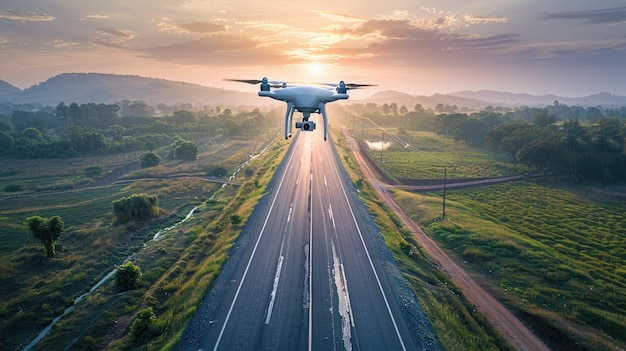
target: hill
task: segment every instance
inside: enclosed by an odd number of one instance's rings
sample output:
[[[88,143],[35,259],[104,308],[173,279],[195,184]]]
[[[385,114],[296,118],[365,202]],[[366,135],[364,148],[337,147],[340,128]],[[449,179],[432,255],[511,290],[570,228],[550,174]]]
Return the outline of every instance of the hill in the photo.
[[[17,95],[21,93],[20,89],[2,80],[0,80],[0,102],[6,101],[10,101],[10,100],[15,98]]]
[[[554,95],[536,95],[485,90],[477,91],[464,91],[445,94],[434,94],[430,96],[418,95],[412,95],[405,93],[391,90],[376,93],[367,99],[352,101],[359,103],[375,103],[379,105],[395,102],[399,106],[405,105],[411,111],[418,103],[427,108],[435,108],[438,104],[449,105],[455,105],[460,108],[477,109],[481,109],[487,106],[518,107],[518,106],[541,107],[553,105],[556,100],[561,104],[573,106],[575,105],[586,106],[626,106],[626,96],[615,95],[608,93],[603,93],[595,94],[584,97],[566,97]]]
[[[561,104],[569,105],[594,106],[621,106],[626,105],[626,97],[612,94],[604,92],[583,97],[566,97],[554,95],[534,95],[519,93],[515,93],[485,90],[478,91],[462,91],[448,94],[452,96],[469,99],[487,101],[498,106],[508,106],[510,107],[524,105],[533,107],[538,106],[542,107],[553,104],[556,100]]]
[[[479,109],[489,105],[491,103],[476,99],[439,94],[435,94],[430,96],[416,96],[396,91],[383,91],[374,94],[370,98],[362,100],[354,101],[360,103],[375,103],[379,105],[386,103],[395,103],[399,106],[405,105],[409,110],[413,110],[416,104],[420,104],[425,108],[435,108],[435,106],[439,104],[450,105],[455,105],[460,108],[464,107],[472,109]]]
[[[207,105],[225,105],[230,106],[263,104],[253,92],[247,93],[208,87],[196,84],[128,75],[118,75],[91,73],[64,73],[51,78],[46,81],[28,88],[13,95],[2,96],[0,87],[0,102],[27,103],[35,103],[54,106],[62,101],[68,103],[74,102],[79,103],[95,102],[100,103],[113,103],[125,100],[141,100],[151,104],[163,103],[170,104],[189,103]]]
[[[172,104],[189,103],[203,105],[239,106],[243,105],[256,106],[277,103],[269,99],[259,99],[254,88],[247,92],[221,89],[183,82],[135,76],[92,73],[65,73],[50,78],[46,81],[22,90],[0,79],[0,103],[31,104],[56,106],[59,102],[72,103],[113,103],[125,100],[141,100],[153,106],[159,103]],[[374,93],[371,97],[359,100],[351,99],[349,103],[375,103],[379,105],[387,103],[395,103],[399,106],[405,105],[411,111],[417,103],[426,108],[434,108],[439,104],[447,105],[474,110],[490,106],[514,107],[519,106],[544,107],[558,101],[562,104],[588,106],[626,106],[626,97],[604,93],[572,98],[553,95],[534,95],[486,90],[474,91],[463,91],[446,94],[436,94],[429,96],[418,96],[396,91],[389,90]]]

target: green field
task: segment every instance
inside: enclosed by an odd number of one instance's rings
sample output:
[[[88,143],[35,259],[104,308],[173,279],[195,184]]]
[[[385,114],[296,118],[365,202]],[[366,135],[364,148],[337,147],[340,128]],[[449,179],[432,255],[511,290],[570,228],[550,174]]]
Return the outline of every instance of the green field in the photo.
[[[571,186],[563,179],[542,177],[532,181],[525,181],[460,190],[447,190],[447,220],[441,221],[442,194],[438,192],[424,193],[394,192],[396,200],[409,215],[479,281],[508,306],[554,349],[576,348],[590,350],[624,348],[626,344],[626,217],[626,203],[618,196],[624,187]],[[373,158],[392,178],[439,178],[435,160],[454,166],[448,169],[448,178],[473,178],[502,176],[519,172],[496,155],[462,145],[453,146],[454,142],[428,133],[419,132],[399,135],[421,149],[417,151],[395,145],[384,151],[382,164],[379,151],[370,151]]]
[[[245,223],[251,205],[264,191],[259,182],[267,182],[273,170],[269,166],[278,161],[286,143],[275,145],[261,157],[248,165],[237,180],[243,185],[223,187],[204,175],[207,170],[219,163],[232,171],[275,139],[261,138],[226,143],[200,155],[197,161],[184,163],[176,161],[145,170],[134,167],[141,153],[59,160],[26,160],[4,159],[3,163],[14,170],[0,175],[0,190],[11,184],[20,184],[24,190],[16,192],[0,192],[0,261],[3,267],[0,273],[0,341],[5,349],[20,349],[66,308],[74,304],[74,299],[89,290],[96,282],[131,255],[143,272],[139,289],[120,296],[112,279],[91,294],[73,311],[62,319],[34,349],[62,349],[71,343],[73,349],[130,349],[142,344],[128,337],[128,328],[138,310],[151,305],[160,318],[153,331],[162,334],[161,339],[150,342],[154,345],[166,345],[176,339],[175,334],[180,333],[219,270],[238,228],[231,228],[228,216],[240,211]],[[160,217],[147,223],[113,224],[112,201],[137,193],[157,194],[161,211]],[[57,257],[46,260],[42,247],[25,228],[24,219],[35,215],[44,217],[61,216],[65,224],[65,230],[57,246]],[[144,247],[157,231],[181,220],[195,205],[198,209],[189,221],[167,233],[159,241]],[[98,164],[105,171],[100,178],[91,179],[85,175],[85,167]],[[273,157],[273,161],[262,164],[268,157]],[[115,179],[105,180],[115,174]]]

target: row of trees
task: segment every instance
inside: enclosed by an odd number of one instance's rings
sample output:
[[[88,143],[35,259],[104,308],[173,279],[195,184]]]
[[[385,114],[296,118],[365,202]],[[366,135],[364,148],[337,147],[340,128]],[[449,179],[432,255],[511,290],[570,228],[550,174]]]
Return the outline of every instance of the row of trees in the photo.
[[[385,115],[381,107],[371,103],[348,107],[355,116],[360,115],[381,126],[401,129],[433,131],[440,135],[477,147],[484,147],[509,155],[513,163],[524,163],[545,171],[568,172],[577,183],[587,181],[608,183],[626,180],[626,108],[570,107],[556,102],[552,105],[542,108],[523,107],[512,109],[500,109],[489,107],[475,113],[443,113],[437,114],[431,109],[425,109],[419,104],[411,111],[404,115]],[[353,121],[343,121],[357,130],[362,126],[356,125],[356,117]]]
[[[276,124],[267,122],[268,117],[256,109],[235,114],[229,109],[214,109],[217,114],[209,115],[205,109],[198,112],[179,110],[167,116],[154,116],[154,109],[141,102],[125,102],[118,104],[80,104],[72,103],[68,105],[61,103],[53,109],[47,108],[36,111],[13,111],[11,116],[0,115],[0,155],[9,155],[22,158],[56,158],[98,154],[111,154],[167,146],[179,139],[190,140],[199,145],[205,142],[216,142],[227,137],[252,137]],[[181,149],[184,156],[189,153]]]
[[[527,119],[518,118],[508,122],[506,115],[484,111],[472,114],[443,114],[435,116],[432,120],[432,129],[438,134],[452,138],[456,141],[501,152],[510,156],[514,163],[522,162],[544,171],[551,169],[556,171],[565,170],[578,181],[599,181],[603,183],[626,180],[626,129],[625,120],[613,117],[603,117],[592,123],[583,124],[576,118],[563,121],[550,113],[551,107],[544,109],[534,109],[535,113]]]
[[[552,125],[543,126],[536,124],[513,123],[500,125],[487,131],[484,135],[486,146],[490,149],[506,153],[511,156],[514,162],[521,162],[534,166],[543,171],[552,170],[558,171],[565,170],[574,177],[575,181],[599,181],[603,183],[610,183],[626,180],[626,126],[622,120],[615,118],[603,118],[593,125],[583,126],[576,120],[567,121],[560,126]]]

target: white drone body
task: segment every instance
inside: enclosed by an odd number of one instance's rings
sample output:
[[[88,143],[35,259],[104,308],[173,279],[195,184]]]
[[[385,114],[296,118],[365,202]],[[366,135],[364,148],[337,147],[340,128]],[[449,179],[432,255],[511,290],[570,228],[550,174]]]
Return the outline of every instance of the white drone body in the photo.
[[[324,126],[324,140],[328,139],[328,119],[325,107],[326,103],[342,99],[348,99],[347,90],[370,86],[361,84],[347,84],[342,81],[338,84],[324,84],[335,88],[325,88],[318,86],[289,86],[283,82],[271,82],[265,77],[261,80],[250,80],[224,79],[226,80],[246,83],[251,84],[260,84],[260,90],[257,94],[262,97],[269,97],[287,103],[287,108],[285,116],[285,140],[292,136],[293,115],[295,111],[301,112],[303,116],[302,121],[296,123],[296,127],[304,131],[313,131],[316,127],[314,122],[309,120],[311,113],[316,113],[321,114]]]

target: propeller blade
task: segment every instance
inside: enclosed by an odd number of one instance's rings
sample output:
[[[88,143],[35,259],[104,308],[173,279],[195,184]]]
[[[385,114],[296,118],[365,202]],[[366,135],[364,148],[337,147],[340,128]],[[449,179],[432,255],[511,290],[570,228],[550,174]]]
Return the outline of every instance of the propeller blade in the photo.
[[[350,84],[345,84],[347,89],[358,89],[362,88],[378,86],[375,84],[358,84],[352,83]]]
[[[266,77],[262,80],[252,79],[234,79],[224,78],[223,81],[228,81],[244,83],[255,85],[263,83],[264,80],[270,85],[271,88],[280,88],[284,86],[282,85],[287,84],[287,83],[283,81],[267,81]]]
[[[236,79],[232,79],[224,78],[223,81],[228,81],[245,83],[254,85],[259,84],[263,81],[261,80],[254,80]]]
[[[345,86],[347,90],[364,88],[378,86],[377,84],[363,84],[349,83],[345,83]],[[328,86],[332,88],[336,88],[340,86],[340,83],[315,83],[315,84]]]

